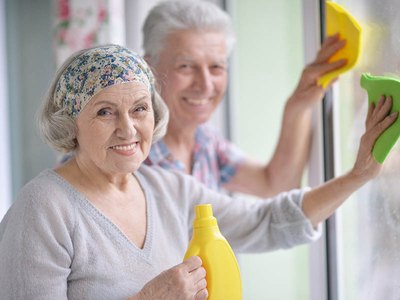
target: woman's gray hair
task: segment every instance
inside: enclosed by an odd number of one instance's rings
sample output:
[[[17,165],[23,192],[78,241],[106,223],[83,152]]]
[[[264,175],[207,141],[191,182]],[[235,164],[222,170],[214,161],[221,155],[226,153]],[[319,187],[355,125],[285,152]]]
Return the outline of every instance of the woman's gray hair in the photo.
[[[71,64],[78,57],[88,51],[98,47],[94,47],[82,50],[75,53],[68,58],[58,70],[49,88],[38,112],[38,124],[40,132],[43,138],[50,146],[59,151],[65,153],[75,150],[78,145],[76,138],[77,134],[76,118],[73,117],[68,114],[65,107],[59,107],[54,98],[55,90],[62,74]],[[153,134],[153,143],[160,139],[165,135],[167,128],[169,114],[168,109],[158,92],[153,89],[151,97],[155,122],[155,126]]]
[[[165,41],[168,35],[173,32],[179,30],[190,30],[188,29],[220,31],[224,33],[228,52],[228,56],[231,52],[235,42],[235,37],[230,16],[224,11],[216,5],[210,2],[195,0],[174,0],[158,3],[149,13],[142,28],[143,34],[143,47],[145,52],[145,56],[156,62],[160,53],[164,46]]]

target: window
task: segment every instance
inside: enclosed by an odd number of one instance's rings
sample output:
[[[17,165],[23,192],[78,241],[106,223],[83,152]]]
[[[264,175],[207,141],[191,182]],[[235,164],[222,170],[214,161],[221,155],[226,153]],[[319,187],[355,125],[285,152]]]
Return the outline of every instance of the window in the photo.
[[[231,88],[234,99],[234,112],[233,123],[235,130],[234,134],[235,142],[245,151],[251,155],[263,161],[267,161],[272,154],[276,144],[281,124],[281,118],[285,102],[295,88],[304,64],[303,43],[303,32],[302,5],[301,1],[243,1],[237,0],[232,2],[232,15],[237,36],[237,43],[234,56],[235,66]],[[289,250],[285,250],[262,254],[239,255],[243,282],[243,299],[259,300],[264,299],[309,299],[309,247],[305,245]]]
[[[400,174],[400,150],[397,144],[386,160],[382,171],[378,177],[353,195],[352,199],[348,200],[339,213],[338,231],[339,277],[340,296],[344,299],[400,299],[400,204],[399,200],[400,190],[399,186]],[[353,164],[357,152],[359,139],[364,130],[364,122],[367,111],[367,92],[360,87],[360,75],[365,72],[378,76],[392,74],[399,74],[400,63],[399,22],[399,16],[400,2],[396,1],[350,0],[336,1],[349,10],[363,26],[363,39],[364,43],[361,58],[353,72],[346,74],[340,81],[335,101],[339,108],[340,115],[339,121],[335,126],[335,130],[339,130],[340,156],[340,164],[343,172],[348,170]],[[336,170],[339,175],[342,170]]]

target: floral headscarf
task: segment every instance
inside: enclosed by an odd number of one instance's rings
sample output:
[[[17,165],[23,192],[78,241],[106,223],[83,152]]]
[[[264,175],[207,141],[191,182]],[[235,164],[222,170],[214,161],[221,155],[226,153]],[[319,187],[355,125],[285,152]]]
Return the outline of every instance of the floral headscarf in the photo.
[[[65,108],[65,112],[72,117],[77,117],[81,111],[95,94],[108,87],[118,84],[129,82],[140,82],[146,85],[149,92],[153,95],[154,89],[154,78],[149,68],[144,60],[137,54],[124,47],[116,45],[108,45],[90,49],[77,57],[71,63],[64,71],[59,78],[54,94],[54,99],[59,108]]]

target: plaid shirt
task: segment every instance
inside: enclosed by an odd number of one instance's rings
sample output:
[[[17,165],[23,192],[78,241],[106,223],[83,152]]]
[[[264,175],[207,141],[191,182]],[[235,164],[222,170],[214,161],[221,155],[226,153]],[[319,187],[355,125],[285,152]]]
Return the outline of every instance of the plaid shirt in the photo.
[[[218,134],[206,125],[202,125],[196,130],[195,144],[193,154],[192,174],[191,175],[211,189],[220,191],[223,184],[228,182],[236,172],[238,165],[244,158],[243,153],[234,145]],[[185,168],[183,163],[173,157],[163,140],[161,140],[153,144],[148,157],[144,163],[148,165],[158,165],[165,169],[178,170],[185,172]]]

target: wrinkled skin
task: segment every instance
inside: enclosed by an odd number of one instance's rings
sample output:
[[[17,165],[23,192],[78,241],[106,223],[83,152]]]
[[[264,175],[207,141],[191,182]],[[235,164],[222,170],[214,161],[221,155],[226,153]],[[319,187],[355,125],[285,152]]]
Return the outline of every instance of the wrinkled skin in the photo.
[[[205,281],[206,271],[202,266],[202,262],[200,258],[196,256],[189,258],[182,263],[177,265],[174,267],[163,272],[152,280],[147,283],[139,293],[130,300],[202,300],[207,299],[208,295],[206,287],[206,279]]]

